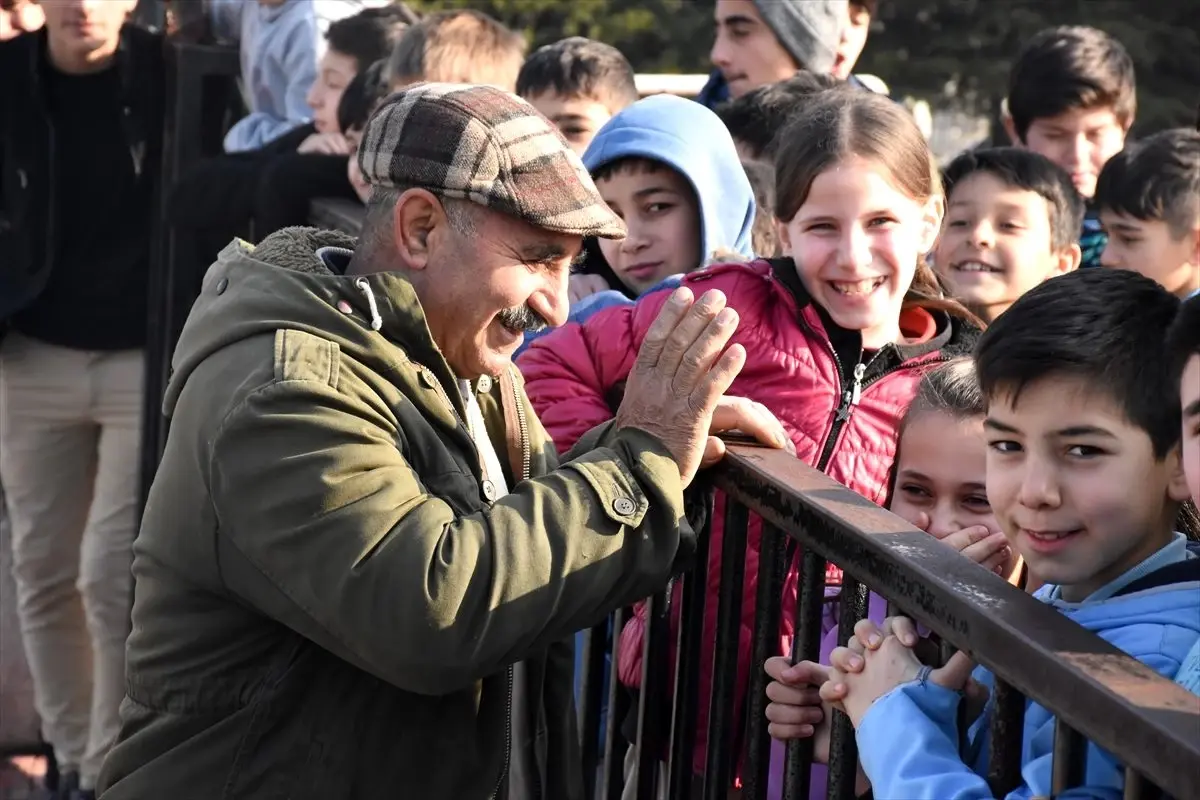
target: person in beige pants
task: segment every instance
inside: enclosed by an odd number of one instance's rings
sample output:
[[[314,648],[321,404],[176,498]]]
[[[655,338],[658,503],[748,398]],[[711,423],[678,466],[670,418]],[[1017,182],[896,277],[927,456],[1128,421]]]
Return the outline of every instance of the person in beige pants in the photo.
[[[144,348],[162,146],[165,89],[162,35],[126,23],[137,0],[40,0],[44,29],[0,42],[0,476],[10,525],[17,615],[44,739],[53,749],[62,774],[53,800],[94,800],[99,770],[119,730],[119,708],[126,691],[125,650],[132,600],[132,544],[138,527]]]
[[[142,350],[91,352],[58,347],[12,332],[0,344],[0,471],[10,518],[19,615],[26,653],[34,679],[35,701],[47,740],[53,744],[64,771],[78,770],[82,782],[93,781],[119,728],[118,707],[125,693],[124,650],[129,629],[132,547],[137,523],[143,368]]]

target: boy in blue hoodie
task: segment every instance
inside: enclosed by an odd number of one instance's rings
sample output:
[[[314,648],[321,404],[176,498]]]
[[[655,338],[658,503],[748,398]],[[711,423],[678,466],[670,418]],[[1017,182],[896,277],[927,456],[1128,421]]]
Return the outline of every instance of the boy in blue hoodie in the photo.
[[[975,352],[976,369],[988,403],[985,425],[988,439],[987,496],[1009,542],[1046,584],[1035,596],[1167,678],[1174,678],[1200,636],[1200,559],[1172,524],[1189,493],[1181,464],[1179,384],[1162,343],[1180,302],[1154,281],[1126,271],[1082,270],[1048,281],[1024,295],[982,335]],[[860,622],[852,649],[837,649],[821,696],[845,710],[855,725],[861,763],[877,797],[992,798],[986,779],[987,709],[968,734],[982,763],[966,764],[960,756],[955,716],[971,669],[963,653],[931,676],[903,643],[912,631],[906,620],[899,638]],[[1031,702],[1024,715],[1023,784],[1009,798],[1050,796],[1055,724],[1051,711]],[[1092,743],[1088,745],[1084,785],[1055,795],[1060,798],[1120,798],[1124,781],[1123,765]],[[973,677],[986,687],[992,683],[992,674],[981,667]]]
[[[616,304],[631,303],[647,291],[674,285],[682,274],[696,270],[715,257],[752,259],[751,233],[756,211],[754,195],[731,136],[718,117],[702,105],[671,95],[656,95],[636,102],[615,115],[601,128],[582,157],[607,205],[627,224],[628,236],[619,242],[587,242],[592,274],[575,276],[568,324],[581,323],[600,310]],[[527,333],[522,350],[538,335]]]

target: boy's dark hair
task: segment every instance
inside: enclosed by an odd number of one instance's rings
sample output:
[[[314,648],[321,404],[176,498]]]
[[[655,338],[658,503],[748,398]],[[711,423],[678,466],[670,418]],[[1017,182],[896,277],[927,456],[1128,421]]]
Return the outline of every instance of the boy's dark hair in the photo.
[[[802,70],[790,78],[758,88],[718,107],[715,112],[729,130],[734,139],[743,144],[753,152],[745,154],[756,159],[771,161],[774,157],[773,142],[788,120],[802,108],[807,99],[823,91],[839,86],[843,82],[831,76]]]
[[[602,103],[614,114],[638,100],[634,69],[625,56],[616,47],[576,35],[539,48],[526,59],[517,76],[516,93],[522,97],[527,98],[549,91],[568,97],[582,97],[596,100]]]
[[[357,61],[359,73],[374,62],[388,57],[404,30],[419,21],[420,16],[401,1],[381,7],[365,9],[353,15],[331,23],[325,36],[329,49],[353,58]]]
[[[1086,211],[1085,202],[1076,189],[1068,173],[1046,157],[1028,150],[1012,147],[1000,147],[968,151],[955,158],[943,172],[943,182],[948,204],[956,185],[973,174],[985,172],[995,177],[1011,188],[1037,193],[1047,201],[1050,210],[1051,248],[1056,251],[1077,242]]]
[[[1191,356],[1200,354],[1200,295],[1195,295],[1182,302],[1179,310],[1168,332],[1167,341],[1168,356],[1171,360],[1174,382],[1178,384],[1184,369]]]
[[[1167,223],[1173,236],[1177,238],[1194,229],[1200,216],[1200,131],[1178,128],[1159,132],[1129,145],[1105,164],[1097,180],[1095,203],[1098,208],[1126,214],[1141,220],[1159,220]]]
[[[654,158],[632,155],[620,157],[604,163],[591,173],[593,180],[598,181],[604,180],[618,174],[630,173],[637,174],[658,172],[664,170],[673,170],[674,168],[664,162]]]
[[[1180,389],[1163,345],[1171,322],[1180,306],[1177,298],[1153,280],[1128,270],[1082,269],[1049,280],[1024,294],[981,335],[973,355],[981,388],[989,400],[1001,392],[1013,392],[1015,397],[1030,383],[1052,376],[1076,377],[1086,381],[1095,392],[1104,392],[1119,404],[1129,422],[1148,433],[1156,458],[1163,459],[1181,438]]]
[[[482,12],[466,9],[439,11],[428,15],[405,31],[391,53],[388,67],[389,81],[417,82],[422,81],[495,85],[510,91],[514,90],[518,74],[525,55],[526,43],[523,36]]]
[[[388,95],[388,85],[386,79],[386,59],[380,59],[359,72],[343,92],[337,111],[339,128],[343,134],[356,129],[362,129],[383,98]]]
[[[1069,110],[1111,107],[1118,121],[1128,129],[1136,114],[1136,90],[1134,64],[1126,49],[1119,41],[1100,30],[1084,26],[1061,26],[1039,31],[1019,54],[1010,71],[1007,100],[1008,110],[1018,137],[1023,143],[1031,123],[1036,119],[1056,116]]]

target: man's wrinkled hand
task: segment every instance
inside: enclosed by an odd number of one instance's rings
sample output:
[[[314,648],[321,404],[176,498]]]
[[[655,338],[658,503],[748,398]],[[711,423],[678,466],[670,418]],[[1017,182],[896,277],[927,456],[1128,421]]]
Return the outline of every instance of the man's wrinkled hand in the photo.
[[[726,307],[725,294],[711,289],[696,300],[689,288],[681,287],[673,292],[648,331],[627,381],[625,393],[614,422],[615,429],[637,428],[657,438],[671,454],[678,467],[684,487],[690,484],[704,459],[718,403],[745,363],[745,349],[740,345],[727,346],[739,322],[738,312]]]

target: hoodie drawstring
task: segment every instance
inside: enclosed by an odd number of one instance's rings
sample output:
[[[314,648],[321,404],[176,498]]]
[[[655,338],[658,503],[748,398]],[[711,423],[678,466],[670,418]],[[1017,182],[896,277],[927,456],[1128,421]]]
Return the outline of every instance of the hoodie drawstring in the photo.
[[[382,320],[378,310],[377,303],[368,281],[364,278],[358,278],[354,281],[354,285],[364,294],[368,304],[371,316],[371,328],[376,331],[380,330],[382,326]]]

